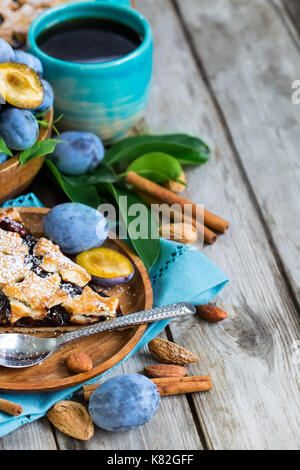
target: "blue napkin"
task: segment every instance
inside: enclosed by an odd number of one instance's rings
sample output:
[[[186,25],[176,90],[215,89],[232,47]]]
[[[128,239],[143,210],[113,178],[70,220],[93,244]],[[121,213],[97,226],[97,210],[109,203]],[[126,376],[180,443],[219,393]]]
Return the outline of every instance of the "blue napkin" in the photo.
[[[161,306],[179,301],[187,301],[195,304],[206,303],[212,300],[220,291],[228,281],[224,273],[202,253],[188,246],[161,239],[161,250],[159,258],[151,270],[150,274],[154,293],[154,306]],[[19,394],[0,394],[1,398],[17,402],[23,406],[23,415],[19,417],[12,417],[0,411],[0,438],[24,424],[35,420],[43,416],[52,405],[61,400],[68,399],[82,386],[77,386],[66,390],[55,392],[23,395]],[[135,347],[116,367],[144,346],[161,332],[170,321],[164,320],[150,324],[139,342]],[[4,207],[15,206],[26,206],[41,207],[42,205],[33,193],[5,203]],[[88,383],[94,382],[108,373],[108,371]]]

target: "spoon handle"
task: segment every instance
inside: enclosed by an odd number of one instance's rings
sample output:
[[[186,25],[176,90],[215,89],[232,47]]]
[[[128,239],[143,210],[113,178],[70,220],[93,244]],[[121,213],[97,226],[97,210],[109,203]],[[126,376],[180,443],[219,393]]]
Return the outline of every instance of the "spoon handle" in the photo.
[[[73,332],[67,333],[61,336],[56,339],[57,345],[61,345],[67,342],[83,337],[92,335],[100,332],[138,325],[165,319],[182,317],[188,314],[194,314],[196,311],[195,307],[189,303],[183,302],[162,307],[158,307],[123,316],[115,318],[112,320],[107,320],[100,323],[79,329]]]

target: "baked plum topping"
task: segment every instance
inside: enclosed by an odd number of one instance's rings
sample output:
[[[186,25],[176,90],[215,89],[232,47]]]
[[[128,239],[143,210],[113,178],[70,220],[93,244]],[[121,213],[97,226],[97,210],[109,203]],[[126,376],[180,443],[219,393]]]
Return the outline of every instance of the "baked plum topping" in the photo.
[[[70,316],[68,312],[64,308],[60,306],[55,306],[48,311],[46,317],[40,320],[35,320],[30,317],[24,317],[19,320],[15,323],[15,326],[24,327],[35,327],[50,326],[54,327],[61,326],[65,326],[70,324]]]
[[[43,258],[41,256],[27,255],[25,258],[25,262],[28,268],[32,270],[33,270],[40,266],[41,263]]]
[[[25,229],[23,225],[19,222],[14,220],[14,219],[7,217],[5,217],[0,220],[0,228],[7,231],[14,232],[19,234],[21,238],[25,239],[28,234]]]
[[[31,254],[33,253],[33,249],[36,243],[36,240],[29,234],[27,234],[24,239],[24,243],[28,246],[29,250],[30,255]]]
[[[69,325],[70,323],[70,316],[66,309],[61,306],[57,306],[53,307],[48,311],[47,316],[44,321],[45,321],[46,325],[57,326],[62,326]]]
[[[40,265],[42,262],[43,258],[40,256],[31,255],[27,255],[25,259],[25,262],[28,268],[29,269],[39,276],[43,278],[47,277],[50,274],[44,270],[40,267]]]
[[[47,278],[45,277],[49,276],[49,273],[45,271],[41,268],[40,267],[36,267],[36,269],[33,269],[31,270],[35,272],[35,275],[36,273],[39,277],[43,278]]]
[[[61,281],[60,286],[61,289],[72,297],[77,295],[81,295],[83,290],[80,286],[64,281]]]
[[[6,325],[10,323],[11,311],[10,304],[8,298],[4,295],[2,291],[0,291],[0,325]]]
[[[22,317],[14,323],[14,326],[23,327],[31,327],[36,326],[38,325],[38,321],[33,319],[34,318],[28,317]]]
[[[121,310],[120,305],[116,311],[116,316],[119,317],[123,316],[123,314]]]

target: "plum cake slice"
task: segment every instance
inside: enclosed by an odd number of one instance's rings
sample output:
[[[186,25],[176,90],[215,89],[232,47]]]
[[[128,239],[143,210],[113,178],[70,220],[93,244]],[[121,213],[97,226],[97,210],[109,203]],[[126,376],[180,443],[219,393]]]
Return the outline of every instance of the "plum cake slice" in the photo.
[[[0,288],[2,289],[9,283],[13,282],[17,282],[23,280],[29,272],[28,268],[26,267],[25,260],[25,255],[16,253],[14,254],[6,254],[0,251]]]
[[[42,256],[43,258],[40,268],[50,273],[58,272],[63,281],[71,283],[81,287],[83,287],[92,280],[89,273],[78,265],[62,254],[59,247],[49,240],[45,238],[41,238],[34,247],[34,254],[38,256]]]
[[[91,283],[91,276],[86,270],[75,263],[61,252],[60,248],[47,238],[34,239],[24,226],[20,215],[17,210],[13,209],[0,210],[0,326],[27,327],[54,327],[79,326],[99,322],[120,315],[119,299],[108,297],[96,291]]]
[[[60,287],[60,278],[57,273],[43,278],[31,271],[30,271],[24,279],[20,282],[15,282],[7,284],[3,289],[3,294],[9,299],[11,310],[11,314],[10,321],[12,325],[24,317],[30,317],[33,319],[43,319],[51,308],[62,303],[67,300],[67,295]]]
[[[114,313],[118,310],[119,304],[119,299],[115,298],[104,297],[93,291],[90,287],[86,286],[81,295],[71,298],[69,297],[62,305],[70,314],[72,323],[76,323],[80,324],[85,323],[94,323],[95,321],[104,320],[115,316]]]

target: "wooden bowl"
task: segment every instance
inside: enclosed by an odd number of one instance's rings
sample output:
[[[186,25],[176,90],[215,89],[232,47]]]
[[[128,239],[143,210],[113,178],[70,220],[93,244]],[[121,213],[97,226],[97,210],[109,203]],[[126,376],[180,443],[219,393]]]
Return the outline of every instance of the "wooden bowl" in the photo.
[[[0,205],[6,201],[15,197],[23,193],[25,189],[29,186],[41,168],[45,158],[44,156],[38,157],[33,159],[21,166],[19,163],[18,155],[17,155],[0,165]],[[50,137],[52,129],[50,124],[48,127],[40,127],[38,141],[44,140]],[[44,119],[52,123],[53,119],[53,109],[51,109],[45,114]]]
[[[147,325],[141,325],[117,330],[100,333],[68,343],[57,351],[40,365],[22,369],[12,369],[0,367],[0,391],[11,392],[35,392],[59,390],[83,383],[95,377],[117,364],[131,351],[141,338],[146,329]],[[138,311],[151,308],[153,304],[153,296],[151,284],[146,268],[138,256],[121,240],[107,240],[104,245],[119,251],[131,260],[135,268],[135,275],[129,283],[111,288],[106,288],[102,291],[119,297],[123,314],[128,314]],[[33,235],[42,236],[42,219],[49,209],[41,208],[19,208],[26,227],[30,229]],[[69,355],[79,351],[84,351],[92,358],[93,368],[87,372],[76,374],[72,373],[66,366],[66,360]],[[1,333],[6,329],[2,328]],[[40,335],[45,336],[42,332]]]

